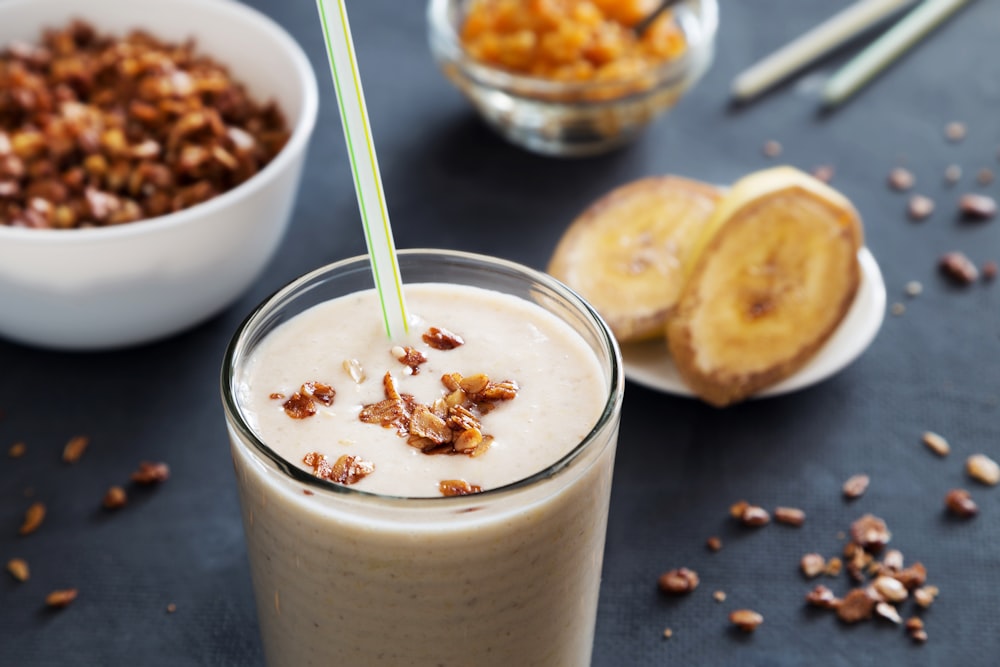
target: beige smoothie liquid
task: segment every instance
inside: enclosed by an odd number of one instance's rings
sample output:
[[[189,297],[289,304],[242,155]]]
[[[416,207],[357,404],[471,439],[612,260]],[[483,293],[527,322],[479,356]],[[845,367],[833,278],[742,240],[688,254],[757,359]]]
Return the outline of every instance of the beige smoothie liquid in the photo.
[[[297,473],[287,474],[233,436],[233,449],[264,646],[269,665],[586,666],[590,660],[617,427],[617,418],[568,466],[555,466],[591,434],[608,402],[610,378],[587,343],[565,322],[536,305],[510,295],[461,285],[411,284],[405,289],[411,318],[410,334],[390,342],[381,328],[375,291],[360,292],[316,305],[270,332],[245,364],[235,386],[240,411],[258,438]],[[305,474],[329,480],[329,489],[302,480]],[[548,469],[549,473],[529,484],[514,484]],[[404,417],[391,408],[405,404]]]

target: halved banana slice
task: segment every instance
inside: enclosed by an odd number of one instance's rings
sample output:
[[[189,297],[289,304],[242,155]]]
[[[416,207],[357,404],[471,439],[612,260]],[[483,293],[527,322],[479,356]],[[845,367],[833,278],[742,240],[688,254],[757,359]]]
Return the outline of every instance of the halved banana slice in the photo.
[[[686,282],[675,312],[667,326],[668,344],[679,373],[695,393],[711,404],[722,406],[739,401],[791,375],[806,363],[834,331],[852,304],[861,277],[856,254],[864,241],[860,217],[848,199],[819,180],[791,167],[779,167],[751,174],[736,183],[721,202],[695,242],[685,268]]]
[[[549,272],[585,297],[606,320],[619,341],[626,342],[661,335],[680,292],[684,259],[721,197],[720,190],[708,184],[673,176],[664,176],[643,179],[619,187],[592,204],[567,229],[556,248],[548,268]]]

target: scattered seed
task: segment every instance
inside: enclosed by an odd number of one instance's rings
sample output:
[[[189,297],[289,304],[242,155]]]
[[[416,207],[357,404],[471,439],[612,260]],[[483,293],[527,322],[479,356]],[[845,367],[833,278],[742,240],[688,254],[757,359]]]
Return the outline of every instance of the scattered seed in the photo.
[[[774,514],[776,521],[784,524],[798,527],[804,524],[806,517],[805,512],[801,509],[789,507],[776,507]]]
[[[344,360],[342,365],[344,369],[356,384],[362,383],[366,378],[363,368],[358,360],[353,358],[348,360]]]
[[[750,609],[738,609],[730,613],[729,618],[730,622],[744,632],[753,632],[762,624],[764,620],[762,615]]]
[[[913,616],[905,620],[904,627],[909,631],[920,630],[924,628],[924,623],[920,617]]]
[[[774,158],[782,154],[783,146],[777,141],[773,140],[769,140],[764,143],[762,150],[765,157]]]
[[[24,520],[19,530],[20,535],[27,535],[35,532],[42,523],[46,514],[46,506],[40,502],[35,502],[29,506],[26,511]]]
[[[855,588],[850,591],[842,600],[836,609],[837,614],[840,619],[846,623],[855,623],[870,618],[874,610],[876,601],[862,588]]]
[[[23,441],[12,444],[8,451],[9,458],[19,458],[25,454],[26,450],[26,445]]]
[[[967,490],[961,489],[952,489],[945,495],[945,505],[948,511],[957,517],[966,518],[974,517],[978,512],[978,507]]]
[[[900,316],[904,314],[906,310],[906,306],[902,303],[896,302],[891,305],[890,309],[890,313],[894,316]]]
[[[827,562],[825,570],[826,575],[835,577],[840,574],[843,566],[842,560],[838,557],[835,556],[830,558]]]
[[[722,547],[722,542],[720,538],[716,536],[711,536],[706,541],[706,547],[710,550],[714,552],[718,552]]]
[[[876,614],[896,624],[901,624],[903,620],[894,606],[886,602],[877,602],[875,608]]]
[[[167,613],[171,613],[171,614],[175,612],[177,608],[175,603],[169,603],[166,608]]]
[[[751,505],[745,508],[740,520],[744,525],[752,527],[760,527],[770,523],[770,514],[762,507]]]
[[[720,603],[726,600],[726,592],[719,590],[713,593],[713,597],[715,601]]]
[[[76,599],[78,595],[77,589],[73,588],[69,589],[56,590],[49,593],[46,598],[46,605],[52,608],[64,608]]]
[[[958,284],[967,285],[976,281],[979,275],[978,270],[973,262],[963,253],[959,251],[951,251],[943,255],[939,261],[940,270],[949,278]]]
[[[991,281],[996,278],[999,271],[997,261],[986,261],[982,266],[981,274],[984,281]]]
[[[923,434],[922,441],[928,448],[936,454],[942,457],[947,456],[951,450],[950,445],[944,437],[936,433],[928,431]]]
[[[63,461],[70,464],[74,464],[82,457],[90,442],[88,437],[84,436],[75,436],[68,441],[64,448],[62,457]]]
[[[827,566],[826,561],[822,555],[817,553],[808,553],[803,555],[800,561],[800,567],[804,575],[810,579],[824,572]]]
[[[890,187],[898,191],[906,191],[913,187],[915,183],[914,175],[907,169],[900,167],[896,167],[889,172],[888,181]]]
[[[959,165],[952,164],[947,167],[944,175],[946,184],[953,185],[959,181],[963,172]]]
[[[22,582],[27,581],[30,575],[28,563],[24,560],[19,558],[13,558],[8,561],[7,566],[7,570],[17,581]]]
[[[948,123],[945,127],[945,135],[948,140],[952,142],[960,142],[966,137],[966,126],[960,122],[954,121]]]
[[[995,461],[989,457],[983,454],[976,454],[969,457],[966,462],[966,468],[968,475],[977,481],[992,486],[1000,483],[1000,465]]]
[[[169,466],[165,463],[160,462],[158,463],[142,461],[137,470],[131,474],[131,479],[138,484],[147,485],[166,481],[169,477]]]
[[[977,180],[980,184],[984,185],[988,185],[992,183],[994,179],[994,173],[991,169],[984,167],[978,171],[977,176]]]
[[[666,639],[670,639],[673,635],[673,630],[668,627],[664,629],[663,633],[663,637]]]
[[[842,490],[844,496],[849,499],[854,499],[859,497],[865,493],[869,485],[870,479],[868,475],[864,474],[856,474],[847,479],[843,485]]]
[[[921,294],[923,290],[922,282],[915,281],[910,281],[906,284],[905,289],[906,294],[911,297],[915,297]]]
[[[661,591],[673,595],[680,595],[689,593],[695,589],[699,583],[699,578],[696,572],[687,568],[682,567],[665,572],[658,578],[658,585]]]
[[[125,506],[127,501],[127,496],[125,490],[119,486],[113,486],[108,489],[103,498],[102,503],[103,507],[110,510],[118,509]]]
[[[922,629],[911,631],[910,635],[913,640],[918,643],[925,643],[928,638],[926,631]]]
[[[995,216],[997,211],[997,205],[996,200],[987,195],[972,193],[968,193],[961,196],[959,202],[959,209],[964,217],[983,220],[991,218]]]
[[[928,197],[920,194],[915,194],[909,199],[908,206],[908,214],[911,219],[916,220],[922,220],[927,218],[933,213],[935,206],[934,201]]]

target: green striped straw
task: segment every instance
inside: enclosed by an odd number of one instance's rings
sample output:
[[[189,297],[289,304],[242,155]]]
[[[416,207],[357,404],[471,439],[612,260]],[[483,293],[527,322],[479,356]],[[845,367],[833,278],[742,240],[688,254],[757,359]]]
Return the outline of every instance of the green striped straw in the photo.
[[[408,332],[409,327],[399,268],[366,106],[344,0],[317,0],[318,7],[344,130],[367,247],[386,331],[389,338]]]

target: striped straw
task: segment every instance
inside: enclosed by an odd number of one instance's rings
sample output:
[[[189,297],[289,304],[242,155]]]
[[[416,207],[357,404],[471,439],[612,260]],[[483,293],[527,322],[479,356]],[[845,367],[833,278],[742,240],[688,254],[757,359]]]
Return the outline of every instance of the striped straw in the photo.
[[[409,327],[399,268],[366,106],[344,0],[317,0],[318,7],[344,130],[367,247],[387,335],[391,337],[408,332]]]

